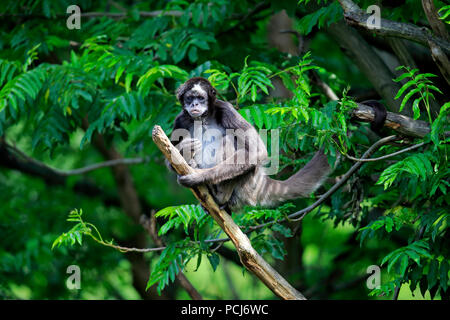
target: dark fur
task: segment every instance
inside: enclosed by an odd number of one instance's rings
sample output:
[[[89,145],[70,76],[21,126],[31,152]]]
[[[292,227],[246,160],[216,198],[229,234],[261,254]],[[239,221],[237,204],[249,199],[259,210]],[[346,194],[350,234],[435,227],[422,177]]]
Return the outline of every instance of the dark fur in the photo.
[[[183,98],[185,94],[186,93],[192,89],[195,84],[200,83],[203,88],[207,88],[207,90],[209,101],[208,101],[210,105],[214,105],[214,104],[216,100],[216,90],[212,87],[210,83],[207,79],[200,77],[195,77],[190,79],[185,83],[177,89],[176,96],[182,105],[184,104]]]
[[[234,141],[226,146],[232,146],[231,152],[232,156],[227,159],[236,160],[240,156],[246,157],[244,163],[233,162],[229,163],[224,159],[209,167],[196,163],[194,157],[189,158],[183,154],[187,162],[196,170],[193,174],[178,177],[179,183],[190,188],[200,184],[206,184],[220,206],[238,210],[245,205],[273,206],[283,201],[300,197],[306,197],[318,187],[327,175],[330,169],[325,155],[320,150],[305,167],[285,181],[274,180],[265,175],[263,165],[268,160],[267,150],[256,129],[243,118],[233,107],[230,103],[216,99],[216,92],[207,79],[197,77],[189,80],[177,89],[177,98],[184,107],[184,95],[192,89],[198,82],[208,94],[208,112],[201,120],[204,128],[241,129],[248,133],[248,137],[232,137],[223,135],[223,141]],[[182,111],[177,117],[174,124],[174,130],[182,128],[192,131],[194,121],[187,112]],[[186,137],[186,142],[172,141],[180,151],[185,148],[198,149],[198,141],[194,142],[190,137]],[[250,152],[251,147],[256,147],[256,152]],[[250,157],[254,157],[256,163],[251,163]],[[202,141],[202,152],[204,146]]]
[[[360,103],[371,106],[373,108],[375,115],[374,121],[370,124],[372,131],[373,131],[380,135],[381,133],[381,129],[383,128],[387,115],[387,111],[385,107],[378,101],[374,100],[367,100]]]

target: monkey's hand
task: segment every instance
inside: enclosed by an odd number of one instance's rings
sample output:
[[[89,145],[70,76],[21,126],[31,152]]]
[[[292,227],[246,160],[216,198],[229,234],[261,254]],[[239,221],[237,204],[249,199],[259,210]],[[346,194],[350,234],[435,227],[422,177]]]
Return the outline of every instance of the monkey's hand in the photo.
[[[178,175],[177,180],[179,184],[184,186],[190,188],[197,186],[204,183],[204,179],[203,175],[199,172],[194,172],[194,173],[182,176],[179,176]]]

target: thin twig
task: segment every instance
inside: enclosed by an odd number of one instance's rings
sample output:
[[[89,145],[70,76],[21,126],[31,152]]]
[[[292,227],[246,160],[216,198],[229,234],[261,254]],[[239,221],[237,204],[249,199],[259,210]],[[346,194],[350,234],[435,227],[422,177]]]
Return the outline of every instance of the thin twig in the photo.
[[[419,148],[428,143],[429,142],[424,142],[417,144],[390,154],[376,158],[363,159],[361,158],[356,158],[347,154],[344,154],[347,158],[354,161],[363,162],[373,162],[383,160],[400,154]]]
[[[28,161],[34,164],[47,169],[51,171],[60,176],[68,176],[84,174],[88,172],[96,170],[102,168],[120,165],[140,164],[149,162],[152,159],[149,157],[127,158],[114,159],[90,165],[80,168],[69,170],[62,170],[51,167],[47,165],[42,162],[28,156],[24,152],[13,146],[5,143],[6,147],[12,151],[19,155]]]

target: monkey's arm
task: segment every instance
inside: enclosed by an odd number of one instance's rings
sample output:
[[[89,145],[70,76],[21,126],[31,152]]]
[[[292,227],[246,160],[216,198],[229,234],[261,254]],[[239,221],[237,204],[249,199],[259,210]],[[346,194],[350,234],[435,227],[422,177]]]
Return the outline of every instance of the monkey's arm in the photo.
[[[247,161],[240,164],[239,159],[243,159],[248,153],[243,149],[236,151],[234,155],[222,162],[211,168],[205,169],[198,169],[197,172],[187,175],[178,177],[178,182],[187,187],[191,187],[203,184],[217,184],[227,180],[229,180],[241,175],[255,168],[258,163],[250,163]]]
[[[182,112],[175,118],[173,129],[170,138],[171,143],[179,150],[183,157],[186,161],[191,167],[196,168],[197,164],[194,159],[196,154],[201,151],[201,142],[196,139],[192,139],[190,134],[187,129],[190,125],[188,117]],[[165,158],[165,164],[169,170],[175,171],[169,161]]]
[[[234,131],[235,135],[226,135],[224,139],[225,143],[224,150],[225,159],[213,167],[206,169],[201,169],[194,173],[189,175],[179,177],[178,182],[184,186],[191,187],[201,184],[217,184],[234,178],[244,174],[258,166],[267,159],[267,150],[257,131],[238,113],[228,104],[224,106],[221,125],[226,129],[240,130],[242,131]],[[236,137],[237,142],[236,147],[234,140]]]
[[[197,139],[189,138],[184,138],[181,142],[175,145],[175,146],[180,152],[183,157],[189,165],[193,168],[197,168],[198,164],[195,160],[195,155],[201,151],[202,146],[201,142]],[[166,158],[165,160],[165,164],[170,170],[175,171],[170,163]]]

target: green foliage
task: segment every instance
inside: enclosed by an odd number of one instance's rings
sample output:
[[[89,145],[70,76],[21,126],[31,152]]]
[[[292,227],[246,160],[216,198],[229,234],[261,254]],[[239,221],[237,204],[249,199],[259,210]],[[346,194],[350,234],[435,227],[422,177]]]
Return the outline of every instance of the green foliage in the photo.
[[[255,104],[251,106],[239,109],[239,112],[246,120],[257,128],[260,129],[264,128],[268,130],[275,128],[279,128],[283,123],[281,114],[277,114],[271,115],[267,112],[269,110],[275,106],[274,104]]]
[[[6,79],[7,83],[0,89],[0,113],[9,105],[9,111],[12,117],[16,119],[19,108],[23,110],[23,105],[28,101],[36,99],[37,96],[43,85],[43,83],[46,77],[44,68],[42,67],[27,71],[25,65],[22,67],[24,68],[23,72],[12,78],[15,70],[13,62],[5,61],[1,61],[2,67],[0,78],[1,77],[2,82]]]
[[[52,245],[52,249],[56,247],[60,247],[62,245],[68,245],[73,246],[77,243],[82,246],[82,237],[83,235],[87,236],[91,238],[95,241],[103,245],[108,246],[114,247],[120,250],[119,246],[114,246],[112,240],[108,242],[104,241],[101,235],[96,226],[89,222],[85,222],[82,218],[82,209],[75,209],[70,211],[68,216],[67,221],[77,223],[67,232],[63,233],[55,239]]]
[[[157,288],[159,295],[165,286],[169,285],[169,283],[174,281],[177,274],[182,270],[183,262],[183,252],[177,248],[173,245],[169,245],[161,254],[157,262],[153,268],[148,281],[146,290],[156,283],[158,283]]]
[[[427,177],[431,177],[433,174],[433,169],[430,160],[434,156],[430,153],[422,154],[412,155],[400,161],[383,171],[377,183],[378,184],[383,184],[385,189],[389,188],[396,179],[400,174],[405,173],[416,176],[422,181],[426,181]]]
[[[303,166],[321,146],[333,165],[339,154],[362,155],[373,142],[367,125],[349,121],[354,104],[352,94],[372,90],[370,83],[323,29],[343,17],[338,1],[231,1],[219,0],[127,2],[123,1],[77,1],[83,12],[112,13],[123,16],[82,17],[81,30],[69,30],[65,23],[68,0],[1,1],[0,11],[5,22],[0,30],[0,139],[24,152],[1,148],[0,207],[0,298],[43,299],[121,299],[151,297],[153,290],[143,291],[134,276],[144,260],[150,268],[147,288],[153,286],[166,298],[189,297],[173,283],[181,271],[203,283],[228,262],[217,254],[225,235],[197,203],[188,190],[177,187],[174,177],[162,165],[162,156],[151,140],[151,129],[158,123],[169,134],[174,119],[181,109],[174,95],[176,88],[190,76],[208,77],[218,91],[219,97],[234,104],[242,116],[258,129],[267,129],[270,139],[276,131],[280,138],[280,172],[274,179],[284,179]],[[279,222],[290,214],[310,205],[314,199],[303,199],[271,209],[248,208],[231,216],[247,233],[254,247],[288,276],[288,282],[311,289],[311,297],[347,299],[392,294],[396,287],[419,288],[422,295],[429,292],[432,297],[448,298],[449,244],[449,196],[448,138],[450,104],[432,81],[436,75],[402,67],[405,73],[393,81],[403,84],[396,97],[403,108],[411,103],[415,119],[427,119],[431,126],[431,133],[423,138],[384,146],[372,156],[376,157],[399,151],[405,143],[425,143],[421,148],[381,161],[364,163],[356,174],[314,213],[299,222]],[[116,239],[120,243],[136,243],[146,231],[125,213],[124,194],[119,194],[117,175],[106,167],[81,176],[63,177],[31,159],[36,159],[55,168],[70,169],[90,165],[118,155],[125,157],[148,157],[152,161],[128,168],[143,211],[157,211],[157,229],[166,246],[163,250],[148,250],[138,263],[122,252],[133,250],[103,239]],[[267,41],[267,30],[273,13],[284,9],[294,21],[293,29],[308,37],[308,53],[299,57],[270,48]],[[381,288],[368,293],[363,286],[332,291],[337,287],[360,276],[375,261],[387,270]],[[426,20],[420,2],[409,0],[383,12],[383,18],[411,23]],[[273,298],[272,294],[242,274],[240,265],[230,265],[233,279],[240,287],[241,298]],[[74,263],[83,266],[83,290],[71,293],[65,286],[67,266]],[[312,72],[326,82],[341,98],[331,102],[311,78]],[[345,173],[353,163],[342,156],[339,166],[317,194],[321,194],[330,187],[329,182]],[[215,296],[209,282],[202,293],[207,298],[233,298],[227,288]],[[439,2],[441,19],[448,23],[449,8]],[[275,97],[282,82],[290,95]],[[372,1],[357,1],[364,10]],[[85,239],[91,239],[102,245],[94,246]],[[268,148],[272,153],[272,140],[267,138]],[[68,222],[60,216],[69,211]],[[148,237],[148,248],[156,246]],[[188,273],[201,270],[201,276]]]
[[[220,235],[220,231],[214,228],[212,218],[198,205],[181,205],[183,206],[168,207],[157,212],[155,216],[159,218],[163,218],[167,220],[160,228],[158,232],[160,236],[168,235],[171,232],[176,232],[182,224],[186,237],[182,240],[171,242],[164,250],[159,257],[158,261],[152,266],[152,270],[146,287],[148,288],[156,283],[159,294],[169,283],[174,281],[177,274],[184,269],[191,259],[197,257],[197,265],[196,269],[198,269],[201,263],[203,254],[206,256],[214,272],[219,264],[219,257],[211,248],[214,243],[213,241]]]
[[[419,240],[413,242],[407,246],[398,249],[390,253],[383,259],[382,264],[388,263],[388,272],[392,271],[399,277],[391,281],[372,291],[369,295],[388,295],[394,291],[395,287],[401,285],[401,281],[410,281],[411,290],[413,290],[419,285],[421,293],[424,297],[428,290],[433,299],[439,291],[446,292],[448,287],[449,262],[443,256],[437,257],[432,255],[429,243],[425,240]],[[428,270],[426,274],[422,273],[426,269]]]
[[[74,227],[73,227],[66,233],[61,234],[58,238],[56,238],[52,245],[52,249],[57,246],[58,247],[62,245],[62,244],[67,245],[67,244],[74,245],[77,241],[82,246],[82,234],[89,234],[92,230],[86,226],[81,217],[82,213],[82,209],[79,211],[76,209],[70,212],[67,221],[73,222],[77,222]]]
[[[448,121],[450,116],[450,102],[446,102],[440,109],[438,117],[434,120],[431,126],[431,131],[430,138],[434,145],[434,150],[437,150],[440,146],[440,145],[448,143],[450,138],[445,136],[445,132],[447,132],[450,126]]]
[[[450,5],[446,5],[448,6],[444,6],[438,10],[438,11],[440,15],[439,19],[443,20],[445,23],[450,24],[450,20],[446,20],[450,15]]]
[[[324,6],[317,10],[312,13],[306,15],[297,21],[297,25],[301,33],[301,34],[308,35],[315,26],[320,29],[338,21],[342,18],[342,9],[338,2],[332,1],[328,6]],[[303,2],[306,4],[310,1],[299,1],[299,4]]]
[[[387,265],[387,271],[391,277],[391,281],[372,291],[370,295],[388,295],[404,283],[408,283],[412,291],[419,285],[422,296],[428,291],[433,299],[439,293],[443,296],[448,296],[448,268],[449,254],[447,250],[442,251],[438,248],[447,245],[448,225],[448,210],[449,202],[447,192],[449,185],[448,181],[450,172],[448,164],[448,139],[445,134],[448,130],[448,103],[443,105],[437,118],[432,121],[430,113],[430,100],[435,98],[429,90],[439,91],[428,78],[433,75],[427,74],[418,74],[416,69],[411,70],[404,68],[408,71],[394,81],[400,81],[407,78],[411,79],[402,86],[397,95],[398,98],[409,88],[416,86],[404,98],[402,105],[416,92],[419,96],[413,103],[415,118],[421,116],[418,107],[419,102],[423,102],[431,122],[431,132],[424,138],[424,142],[433,142],[433,147],[425,151],[405,156],[389,166],[382,171],[377,182],[390,192],[397,190],[401,200],[396,200],[396,206],[386,210],[384,215],[360,229],[360,241],[375,237],[389,236],[402,230],[415,230],[407,245],[391,252],[380,262]],[[370,204],[376,204],[380,207],[387,208],[379,198]],[[400,201],[406,201],[412,204],[399,206]]]
[[[262,91],[268,96],[268,87],[274,88],[267,76],[271,73],[271,70],[261,63],[254,62],[253,66],[249,66],[246,59],[244,63],[244,67],[241,74],[240,74],[237,82],[239,95],[237,97],[237,105],[240,100],[244,102],[250,92],[250,98],[254,103],[257,98],[257,93],[258,87]]]
[[[155,217],[163,217],[169,220],[166,223],[162,225],[158,232],[159,235],[163,235],[172,229],[178,229],[179,225],[183,225],[185,233],[188,234],[188,228],[194,224],[198,228],[202,227],[205,222],[207,222],[210,217],[199,205],[184,205],[182,206],[172,207],[168,207],[156,213]]]
[[[269,76],[276,67],[256,61],[252,61],[249,65],[247,61],[248,57],[244,60],[244,66],[241,72],[236,72],[228,74],[224,71],[216,69],[209,69],[204,72],[209,75],[208,78],[214,86],[216,86],[219,90],[226,91],[231,84],[236,94],[236,105],[239,106],[239,103],[244,103],[250,100],[254,102],[258,99],[258,90],[261,90],[264,94],[269,95],[268,88],[274,88],[270,80]],[[235,85],[232,80],[236,78],[238,83]]]
[[[407,71],[400,76],[395,79],[392,79],[396,82],[399,82],[405,79],[410,78],[410,80],[403,85],[396,95],[395,99],[399,98],[409,89],[408,93],[404,97],[400,107],[400,111],[402,111],[406,104],[415,94],[419,95],[413,102],[412,106],[414,114],[414,119],[418,119],[420,116],[420,103],[422,102],[425,107],[428,114],[428,117],[430,124],[432,123],[430,107],[430,99],[435,99],[432,90],[436,91],[442,94],[441,90],[437,88],[429,78],[432,77],[437,77],[436,75],[429,73],[419,74],[415,74],[420,70],[416,69],[411,69],[407,67],[401,66],[396,69],[397,70],[403,69]]]

